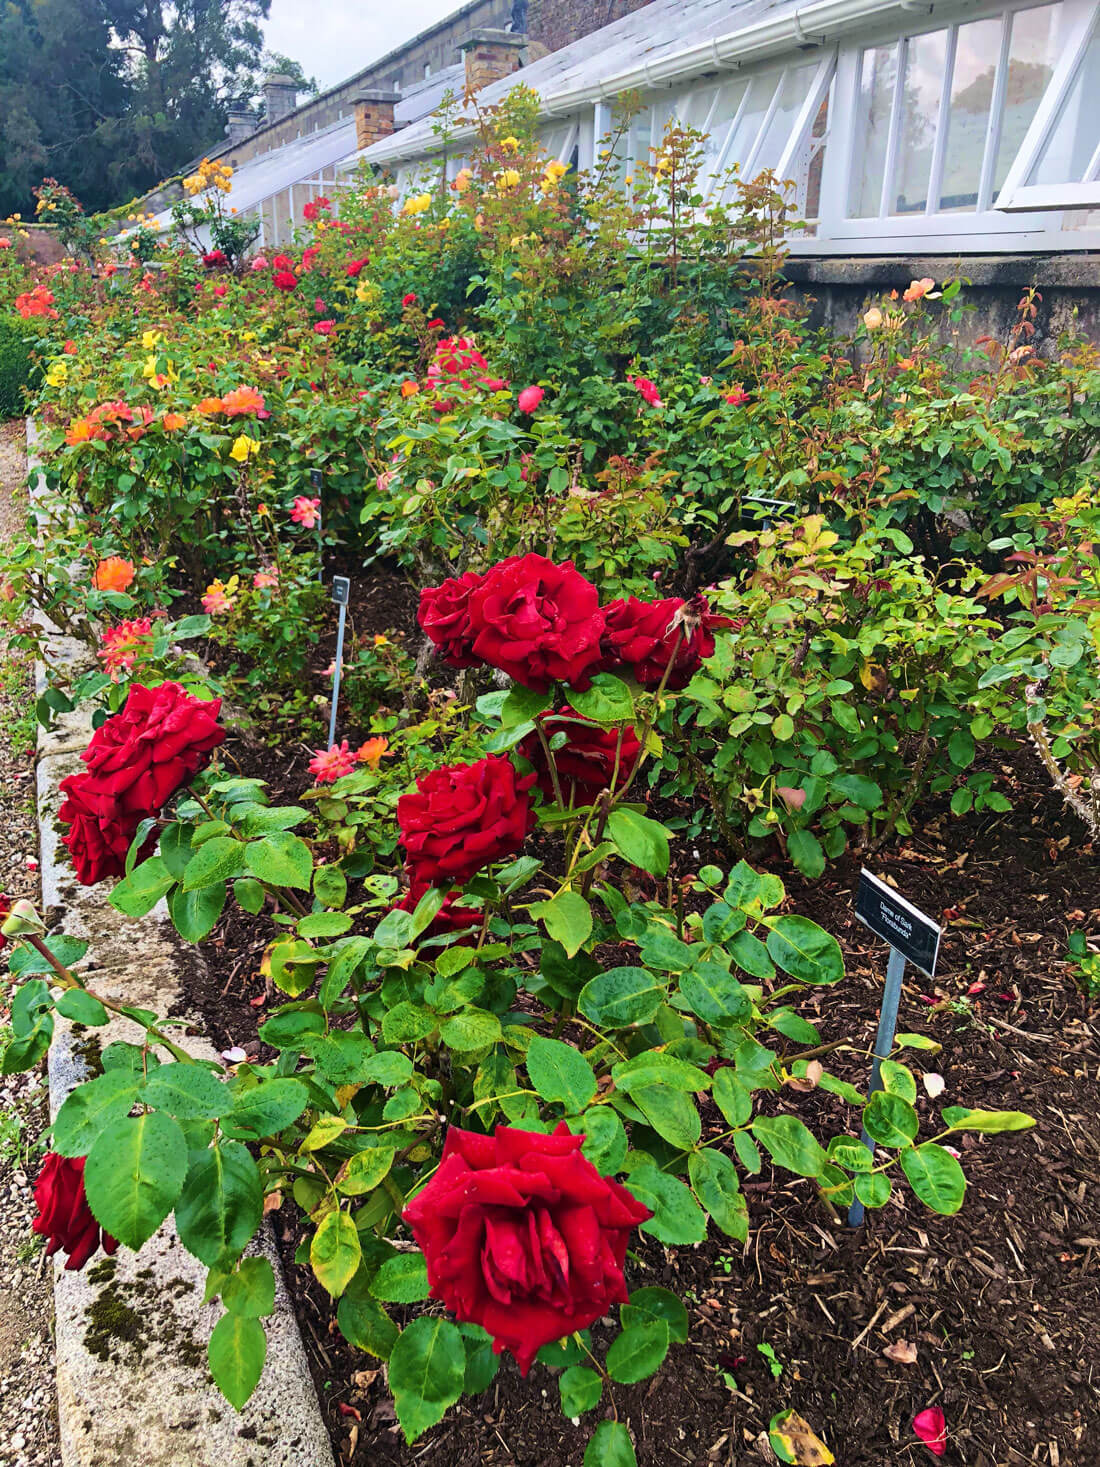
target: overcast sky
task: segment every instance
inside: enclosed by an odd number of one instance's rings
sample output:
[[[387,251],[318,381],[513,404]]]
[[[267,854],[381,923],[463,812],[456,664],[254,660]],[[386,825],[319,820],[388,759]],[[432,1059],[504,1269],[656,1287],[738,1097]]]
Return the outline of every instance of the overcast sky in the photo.
[[[266,48],[299,60],[307,76],[315,76],[323,91],[348,77],[460,7],[462,0],[371,0],[287,0],[272,0],[265,36]]]

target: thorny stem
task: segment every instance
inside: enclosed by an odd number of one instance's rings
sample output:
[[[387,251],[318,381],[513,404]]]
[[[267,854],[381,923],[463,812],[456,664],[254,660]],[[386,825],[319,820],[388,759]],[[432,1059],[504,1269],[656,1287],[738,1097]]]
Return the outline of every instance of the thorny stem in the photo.
[[[90,989],[75,976],[51,951],[42,938],[36,934],[23,934],[24,940],[36,949],[47,961],[56,974],[61,985],[67,989],[78,989],[86,992],[114,1014],[134,1020],[134,1014],[124,1006]],[[170,1039],[158,1027],[135,1020],[177,1060],[186,1063],[195,1063],[193,1057]]]

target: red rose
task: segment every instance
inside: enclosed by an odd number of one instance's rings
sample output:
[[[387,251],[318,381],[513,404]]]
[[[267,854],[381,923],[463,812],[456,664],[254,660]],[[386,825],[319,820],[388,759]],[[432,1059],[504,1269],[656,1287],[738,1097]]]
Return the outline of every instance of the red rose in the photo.
[[[402,298],[402,306],[407,308],[417,304],[417,295],[412,292],[408,292]]]
[[[62,780],[59,788],[66,797],[58,817],[71,828],[62,840],[69,848],[81,882],[89,885],[105,876],[121,874],[126,851],[141,820],[158,813],[171,796],[208,763],[213,750],[224,741],[225,732],[217,723],[221,699],[206,701],[188,694],[179,683],[167,682],[152,690],[134,683],[122,710],[97,729],[83,755],[86,771]]]
[[[101,1243],[106,1254],[115,1254],[118,1242],[99,1227],[87,1204],[84,1185],[85,1158],[68,1158],[50,1151],[46,1156],[34,1192],[38,1215],[32,1223],[32,1230],[48,1239],[46,1255],[51,1256],[60,1249],[68,1254],[66,1270],[78,1270],[91,1258]]]
[[[10,915],[11,907],[11,903],[9,898],[0,892],[0,924]],[[0,932],[0,950],[6,945],[7,938]]]
[[[567,805],[590,804],[601,791],[610,787],[613,778],[618,789],[629,779],[642,747],[633,727],[620,731],[616,728],[606,729],[585,719],[567,705],[561,711],[541,714],[538,720],[548,743],[560,732],[567,737],[564,745],[551,749],[562,795]],[[555,800],[553,781],[543,744],[537,734],[530,734],[519,746],[521,753],[534,765],[538,786],[547,800]]]
[[[448,578],[440,586],[422,588],[417,618],[419,625],[438,649],[446,662],[452,667],[464,668],[476,665],[479,660],[472,649],[474,632],[469,619],[469,599],[471,591],[482,584],[484,576],[475,572],[466,572],[459,578]]]
[[[704,660],[713,655],[715,648],[713,630],[736,625],[730,618],[711,613],[704,598],[696,595],[689,603],[677,597],[648,603],[632,597],[610,603],[606,609],[606,627],[604,637],[604,670],[629,674],[645,688],[658,688],[673,655],[674,662],[665,687],[675,690],[684,688]]]
[[[298,281],[295,275],[289,269],[276,272],[273,276],[273,285],[278,289],[285,292],[289,292],[297,289]]]
[[[495,565],[469,596],[469,616],[474,635],[473,650],[478,657],[527,687],[545,692],[556,678],[583,691],[600,663],[600,642],[604,621],[596,588],[576,570],[571,560],[557,565],[536,553],[520,557],[511,557]]]
[[[272,261],[273,270],[277,271],[292,272],[295,265],[292,258],[284,254],[277,254]]]
[[[478,1323],[494,1336],[494,1352],[511,1351],[525,1376],[540,1347],[582,1329],[628,1297],[622,1270],[631,1229],[652,1214],[618,1182],[605,1178],[579,1153],[584,1136],[573,1136],[563,1122],[551,1136],[500,1126],[490,1136],[450,1128],[439,1168],[427,1186],[406,1207],[403,1215],[424,1255],[431,1291],[461,1321]]]
[[[79,883],[92,886],[103,879],[124,876],[126,855],[141,819],[136,815],[118,819],[105,818],[94,806],[85,789],[87,775],[76,775],[61,782],[66,798],[59,810],[59,820],[70,828],[63,838]],[[155,843],[155,833],[150,839],[150,846]]]
[[[227,257],[224,252],[219,249],[216,249],[202,255],[202,262],[207,269],[211,269],[227,265],[228,261]]]
[[[349,262],[346,267],[346,276],[353,279],[358,277],[358,276],[369,261],[369,256]]]
[[[415,790],[400,797],[397,806],[397,817],[413,886],[459,886],[490,862],[509,856],[519,850],[536,822],[527,792],[536,780],[534,775],[519,776],[508,758],[492,754],[474,764],[443,766],[418,778]]]

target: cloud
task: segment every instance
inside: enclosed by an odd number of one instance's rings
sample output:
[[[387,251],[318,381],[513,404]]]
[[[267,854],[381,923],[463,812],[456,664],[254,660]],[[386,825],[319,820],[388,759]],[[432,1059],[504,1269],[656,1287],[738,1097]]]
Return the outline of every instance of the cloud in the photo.
[[[270,16],[265,28],[265,47],[300,62],[306,74],[316,77],[323,91],[336,85],[411,39],[458,8],[454,0],[404,0],[400,7],[366,3],[361,0],[272,0]]]

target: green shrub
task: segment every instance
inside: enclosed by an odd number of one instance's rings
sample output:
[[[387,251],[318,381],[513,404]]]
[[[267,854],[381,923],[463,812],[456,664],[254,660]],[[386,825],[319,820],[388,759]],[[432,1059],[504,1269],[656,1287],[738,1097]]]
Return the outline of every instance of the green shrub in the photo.
[[[24,412],[24,395],[30,381],[32,366],[31,352],[25,337],[25,329],[18,317],[0,314],[0,419],[18,416]]]

